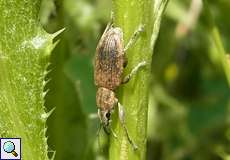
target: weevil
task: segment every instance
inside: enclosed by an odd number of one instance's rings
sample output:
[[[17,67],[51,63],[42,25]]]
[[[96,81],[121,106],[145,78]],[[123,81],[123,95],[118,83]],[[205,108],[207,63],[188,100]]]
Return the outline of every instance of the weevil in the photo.
[[[127,64],[127,59],[125,55],[126,51],[135,43],[141,32],[143,32],[144,28],[142,24],[134,33],[129,41],[125,47],[124,46],[123,37],[123,33],[121,28],[113,26],[113,22],[110,22],[107,26],[98,44],[96,49],[96,53],[94,65],[94,76],[95,84],[97,88],[96,97],[96,102],[98,109],[98,115],[101,123],[100,128],[102,126],[107,134],[111,133],[116,137],[116,135],[110,126],[111,120],[111,114],[116,106],[118,106],[119,119],[125,131],[128,140],[135,150],[137,148],[136,144],[132,140],[129,135],[125,123],[125,114],[123,106],[119,102],[116,96],[114,90],[122,84],[127,83],[130,79],[138,70],[142,66],[146,65],[146,62],[144,61],[138,64],[127,76],[122,79],[123,75],[123,71]]]

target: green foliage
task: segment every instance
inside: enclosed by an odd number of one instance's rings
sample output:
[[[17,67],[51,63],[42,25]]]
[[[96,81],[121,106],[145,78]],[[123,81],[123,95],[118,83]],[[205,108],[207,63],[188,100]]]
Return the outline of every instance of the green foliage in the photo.
[[[0,14],[1,18],[0,27],[0,76],[0,137],[18,137],[22,138],[22,144],[23,150],[22,155],[23,159],[36,159],[35,156],[42,160],[48,159],[47,155],[48,147],[46,143],[47,139],[45,135],[46,131],[46,120],[50,113],[45,113],[44,103],[44,99],[46,92],[44,88],[46,81],[44,80],[47,73],[46,69],[48,65],[49,56],[55,45],[52,43],[53,39],[57,34],[50,35],[45,32],[39,24],[38,14],[39,14],[40,0],[23,1],[25,0],[11,1],[0,0]]]
[[[55,10],[57,14],[54,19],[50,20],[49,24],[44,24],[46,28],[52,32],[58,28],[66,27],[66,29],[57,48],[55,48],[51,58],[51,62],[50,69],[53,71],[48,75],[48,79],[51,79],[47,87],[50,91],[46,98],[46,106],[56,108],[54,113],[47,122],[49,126],[48,131],[50,147],[54,150],[56,150],[56,159],[91,159],[94,155],[93,145],[94,146],[98,124],[98,121],[93,119],[89,119],[89,114],[95,114],[97,110],[95,100],[95,94],[96,90],[93,79],[93,65],[92,60],[94,56],[97,41],[96,39],[96,35],[99,31],[99,25],[97,21],[105,18],[104,14],[110,10],[102,10],[96,14],[96,9],[101,7],[100,2],[96,7],[86,1],[78,1],[78,3],[71,1],[59,1],[57,2],[60,7]],[[51,12],[47,16],[54,14],[49,9],[44,7],[40,15]],[[44,1],[45,6],[54,6],[51,4]],[[76,17],[82,17],[81,21]]]
[[[230,155],[229,149],[230,145],[229,109],[230,105],[229,76],[230,23],[229,18],[230,4],[229,0],[210,1],[192,0],[183,1],[179,0],[168,1],[148,0],[115,0],[111,1],[105,0],[38,0],[0,0],[0,137],[22,137],[23,159],[39,159],[44,160],[51,159],[55,150],[56,154],[54,159],[61,160],[69,159],[74,160],[95,159],[99,160],[116,159],[183,160],[209,160],[229,159]],[[103,133],[99,136],[99,147],[96,135],[99,124],[96,113],[95,94],[96,89],[94,85],[93,74],[93,60],[97,43],[110,19],[110,11],[114,11],[115,17],[115,26],[122,27],[124,34],[125,44],[140,24],[145,24],[145,30],[136,44],[128,51],[127,56],[129,61],[124,76],[128,74],[135,65],[143,60],[148,61],[148,66],[140,70],[129,83],[122,86],[116,91],[119,100],[125,108],[126,114],[126,123],[130,135],[139,147],[138,151],[133,151],[117,118],[117,110],[113,115],[113,128],[118,136],[118,140]],[[55,38],[59,32],[51,35],[62,28],[66,29],[59,37]],[[50,57],[50,52],[54,48],[56,39],[60,41]],[[47,111],[55,109],[52,113]]]
[[[221,12],[227,12],[226,9],[229,8],[229,3],[225,1],[218,2],[200,3],[203,10],[198,11],[199,18],[194,18],[195,11],[191,12],[188,10],[192,8],[192,3],[178,1],[170,2],[166,11],[167,16],[163,21],[159,38],[157,42],[155,55],[153,58],[153,68],[154,80],[153,89],[151,94],[150,113],[149,129],[150,143],[148,147],[149,156],[158,159],[182,160],[187,159],[227,159],[229,152],[227,148],[229,147],[229,138],[227,134],[229,131],[229,98],[230,94],[226,79],[229,66],[227,55],[223,48],[228,48],[227,43],[221,43],[229,41],[228,33],[224,28],[228,26],[225,15]],[[225,19],[221,23],[219,18]],[[195,0],[191,2],[200,2]],[[219,34],[222,32],[226,34]]]

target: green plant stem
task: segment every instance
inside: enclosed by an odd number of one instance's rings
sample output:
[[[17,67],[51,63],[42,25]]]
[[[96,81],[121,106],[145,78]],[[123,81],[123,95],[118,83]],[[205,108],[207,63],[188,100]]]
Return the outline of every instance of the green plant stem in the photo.
[[[143,61],[147,61],[147,66],[143,68],[126,84],[119,88],[118,94],[118,98],[122,105],[124,106],[126,115],[125,119],[129,134],[138,147],[138,148],[135,152],[132,147],[129,143],[125,134],[124,130],[120,124],[117,116],[114,116],[113,122],[113,126],[114,130],[118,136],[117,140],[111,135],[111,142],[109,152],[109,158],[112,160],[128,160],[126,159],[135,160],[145,160],[147,136],[146,138],[147,128],[148,97],[148,91],[150,79],[151,61],[152,59],[153,49],[159,30],[161,18],[163,12],[167,3],[167,0],[141,0],[113,0],[113,10],[115,18],[115,26],[121,27],[124,33],[124,40],[126,45],[131,36],[134,32],[141,24],[145,26],[144,32],[134,46],[128,50],[127,55],[128,61],[128,65],[125,71],[124,75],[127,75],[139,62]]]
[[[220,61],[222,65],[223,69],[224,72],[229,86],[230,88],[230,71],[229,58],[228,60],[227,55],[222,41],[221,38],[219,31],[215,23],[213,16],[209,7],[208,1],[207,0],[203,0],[204,6],[204,11],[203,11],[206,18],[206,22],[207,28],[210,34],[210,38],[215,47],[217,52],[219,56]]]
[[[217,28],[218,27],[213,27],[211,30],[211,37],[212,41],[213,41],[218,53],[219,53],[219,55],[223,69],[229,86],[230,88],[230,63],[228,62],[229,60],[227,57],[227,55],[222,42],[221,37]]]
[[[22,158],[28,160],[47,160],[48,158],[47,154],[48,148],[46,141],[47,139],[45,135],[46,129],[45,123],[50,113],[46,113],[44,107],[44,95],[45,97],[44,87],[46,83],[44,80],[46,73],[46,68],[48,65],[48,58],[54,46],[52,42],[53,38],[58,34],[50,35],[45,32],[39,24],[39,20],[38,18],[41,0],[0,0],[0,15],[1,19],[0,24],[0,137],[20,137],[22,140]]]

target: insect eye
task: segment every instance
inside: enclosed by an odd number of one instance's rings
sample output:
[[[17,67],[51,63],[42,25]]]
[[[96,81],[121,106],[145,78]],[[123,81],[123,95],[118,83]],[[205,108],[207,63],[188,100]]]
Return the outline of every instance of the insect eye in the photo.
[[[110,112],[107,112],[106,114],[106,118],[110,118],[110,114],[111,116]]]

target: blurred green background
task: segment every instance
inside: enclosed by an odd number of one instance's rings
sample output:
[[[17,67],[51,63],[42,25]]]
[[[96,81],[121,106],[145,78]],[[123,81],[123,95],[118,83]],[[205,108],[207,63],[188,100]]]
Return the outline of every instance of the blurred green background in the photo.
[[[209,6],[205,6],[200,0],[171,0],[163,17],[159,35],[152,59],[152,81],[150,89],[149,102],[148,138],[147,153],[147,160],[230,160],[230,154],[230,95],[226,72],[224,72],[221,56],[212,40],[210,25],[207,24],[208,19],[213,18],[221,36],[222,44],[227,52],[230,48],[230,22],[229,18],[230,10],[230,0],[209,0]],[[111,6],[111,1],[105,0],[43,0],[40,15],[40,19],[47,32],[52,33],[60,29],[65,28],[64,32],[59,36],[60,42],[53,51],[49,68],[50,72],[47,79],[51,80],[46,87],[49,91],[46,100],[46,105],[49,110],[55,107],[55,110],[48,120],[48,138],[50,158],[56,150],[56,160],[74,160],[95,159],[100,160],[107,159],[108,145],[106,136],[100,135],[100,148],[98,144],[96,134],[100,122],[95,117],[97,110],[95,102],[95,94],[96,90],[93,79],[93,59],[97,43],[106,25],[109,21]],[[206,14],[204,8],[210,8],[211,15]]]

